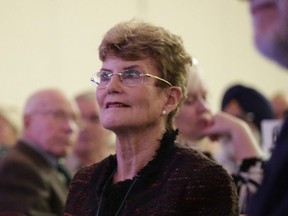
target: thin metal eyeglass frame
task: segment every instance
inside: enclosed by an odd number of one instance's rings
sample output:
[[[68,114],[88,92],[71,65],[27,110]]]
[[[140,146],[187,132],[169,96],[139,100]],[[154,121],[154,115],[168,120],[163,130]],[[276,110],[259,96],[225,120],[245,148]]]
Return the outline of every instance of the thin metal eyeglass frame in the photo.
[[[170,86],[172,86],[172,84],[166,80],[157,76],[151,74],[145,73],[140,73],[140,77],[144,77],[144,76],[153,78],[161,81],[169,85]],[[101,82],[96,81],[96,78],[95,80],[94,76],[98,76],[99,77],[100,72],[98,72],[94,74],[90,80],[93,84],[95,84],[99,87],[100,83]],[[119,75],[122,82],[123,78],[122,80],[122,73],[124,72],[120,72],[118,73],[112,73],[108,75],[111,77],[114,75]],[[105,88],[106,88],[109,83],[110,83],[111,79],[110,80],[107,84],[106,86],[102,87],[99,88]]]

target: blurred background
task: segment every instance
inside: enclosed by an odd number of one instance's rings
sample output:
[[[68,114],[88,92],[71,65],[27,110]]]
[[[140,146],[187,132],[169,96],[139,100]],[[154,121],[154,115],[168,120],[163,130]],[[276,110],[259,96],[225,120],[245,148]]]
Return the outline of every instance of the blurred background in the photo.
[[[209,98],[212,107],[215,111],[219,110],[222,94],[227,87],[238,82],[254,87],[269,97],[276,92],[280,90],[288,93],[288,73],[283,72],[282,68],[260,55],[254,46],[248,5],[245,1],[231,0],[176,0],[48,0],[0,0],[0,103],[6,103],[22,107],[25,100],[31,93],[43,87],[59,87],[72,97],[80,91],[95,88],[90,82],[90,76],[102,66],[97,54],[98,46],[105,32],[116,23],[136,17],[164,27],[177,34],[182,36],[188,51],[199,60],[211,92]]]

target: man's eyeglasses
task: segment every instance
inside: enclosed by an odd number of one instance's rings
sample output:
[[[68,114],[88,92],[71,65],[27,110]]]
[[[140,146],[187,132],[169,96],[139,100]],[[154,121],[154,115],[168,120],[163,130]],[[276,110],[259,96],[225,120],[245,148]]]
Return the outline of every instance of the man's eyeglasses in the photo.
[[[135,69],[128,69],[127,70],[123,70],[123,71],[118,73],[114,73],[110,71],[102,70],[101,71],[94,74],[91,79],[92,83],[97,85],[99,89],[100,88],[106,88],[107,86],[110,82],[113,75],[119,75],[121,80],[124,85],[133,87],[138,85],[142,83],[146,83],[146,79],[144,78],[153,78],[163,82],[170,86],[172,86],[172,84],[166,80],[154,75],[146,73],[143,73]]]
[[[80,123],[84,122],[82,121],[88,122],[92,124],[98,124],[99,122],[99,116],[97,114],[94,114],[90,115],[82,115],[80,119]]]
[[[57,121],[62,121],[60,122],[66,121],[68,120],[73,122],[77,124],[78,124],[79,120],[78,116],[77,116],[73,114],[69,114],[61,110],[46,110],[41,111],[37,111],[33,113],[35,114],[48,115],[52,117]]]

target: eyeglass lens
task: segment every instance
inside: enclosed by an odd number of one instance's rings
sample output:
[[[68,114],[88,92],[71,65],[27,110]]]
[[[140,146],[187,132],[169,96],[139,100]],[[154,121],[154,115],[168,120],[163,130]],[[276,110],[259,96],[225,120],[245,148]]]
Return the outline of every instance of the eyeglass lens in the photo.
[[[137,85],[142,82],[143,76],[143,75],[140,71],[133,69],[132,69],[123,70],[123,71],[119,73],[112,73],[111,71],[107,71],[103,70],[97,73],[91,80],[93,82],[97,84],[99,88],[104,88],[109,84],[111,80],[113,75],[117,75],[120,76],[121,81],[126,85],[130,86],[134,86]]]

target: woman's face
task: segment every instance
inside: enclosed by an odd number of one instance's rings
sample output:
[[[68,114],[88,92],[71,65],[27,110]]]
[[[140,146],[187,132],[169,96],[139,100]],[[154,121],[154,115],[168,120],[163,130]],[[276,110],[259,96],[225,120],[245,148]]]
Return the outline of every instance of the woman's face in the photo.
[[[211,110],[209,105],[206,99],[207,91],[206,87],[200,79],[195,77],[193,83],[190,84],[190,88],[188,87],[188,96],[176,117],[175,120],[176,127],[181,131],[182,137],[192,140],[197,140],[203,137],[202,130],[206,127],[211,124],[212,116]]]
[[[165,110],[165,104],[167,100],[167,97],[165,93],[165,89],[160,88],[155,86],[156,79],[145,77],[145,83],[139,83],[134,86],[125,85],[121,80],[119,75],[113,75],[108,85],[104,88],[97,88],[96,95],[100,110],[100,120],[104,127],[115,132],[123,130],[141,130],[148,127],[161,126],[164,131],[165,127],[165,119],[162,114],[162,111]],[[109,57],[103,62],[101,70],[108,71],[114,73],[118,73],[128,69],[134,69],[143,73],[148,73],[157,76],[161,76],[154,64],[153,60],[149,58],[144,59],[144,60],[130,61],[123,60],[119,58],[111,56]]]

